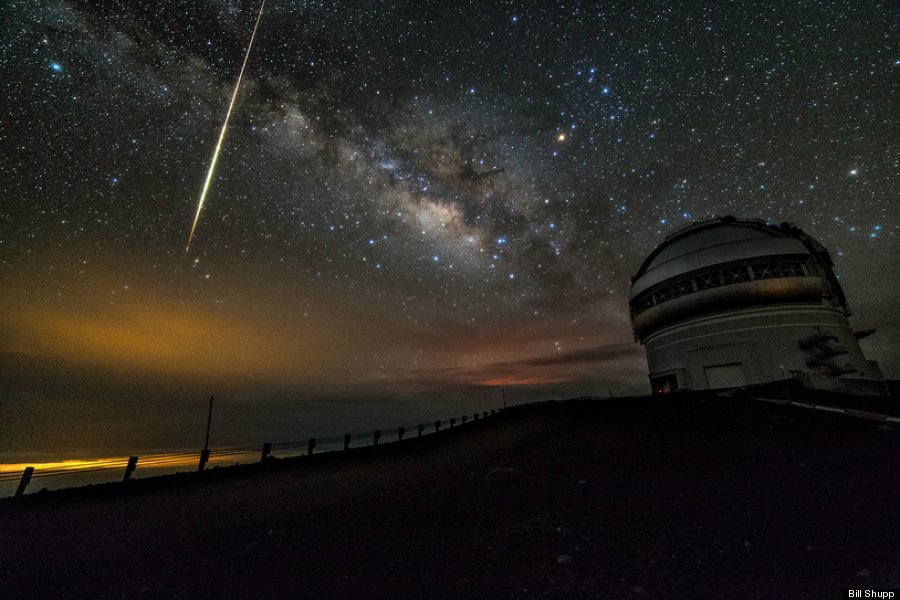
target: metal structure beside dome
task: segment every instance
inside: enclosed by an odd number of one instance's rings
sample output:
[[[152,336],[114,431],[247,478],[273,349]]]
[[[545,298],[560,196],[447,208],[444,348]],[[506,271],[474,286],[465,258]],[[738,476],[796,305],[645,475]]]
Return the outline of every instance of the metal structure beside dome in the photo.
[[[792,378],[800,379],[808,387],[881,395],[886,389],[876,362],[866,360],[857,340],[869,332],[854,332],[849,322],[850,311],[826,248],[793,224],[774,225],[760,220],[740,220],[730,216],[695,223],[670,235],[645,260],[632,280],[629,302],[635,338],[645,346],[653,392],[731,388]]]

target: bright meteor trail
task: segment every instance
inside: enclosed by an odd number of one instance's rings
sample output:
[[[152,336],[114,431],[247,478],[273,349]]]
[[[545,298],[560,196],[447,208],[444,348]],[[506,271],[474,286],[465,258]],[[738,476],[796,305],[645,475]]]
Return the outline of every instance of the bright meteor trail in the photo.
[[[256,33],[262,16],[265,3],[265,0],[261,0],[258,14],[236,83],[231,98],[226,116],[215,148],[210,166],[204,183],[191,229],[185,250],[185,254],[189,253],[190,247],[211,182],[234,106],[243,76],[255,38]]]

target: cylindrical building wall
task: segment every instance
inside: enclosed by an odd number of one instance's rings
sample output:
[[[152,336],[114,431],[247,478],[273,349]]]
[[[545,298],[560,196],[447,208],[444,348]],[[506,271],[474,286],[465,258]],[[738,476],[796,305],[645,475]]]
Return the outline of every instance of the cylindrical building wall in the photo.
[[[668,377],[675,376],[675,385],[669,385],[669,389],[706,389],[741,386],[785,379],[798,372],[814,372],[829,376],[872,378],[877,376],[860,349],[853,331],[844,315],[835,308],[782,305],[774,305],[749,309],[716,313],[659,329],[645,339],[650,378],[655,389],[661,389]]]

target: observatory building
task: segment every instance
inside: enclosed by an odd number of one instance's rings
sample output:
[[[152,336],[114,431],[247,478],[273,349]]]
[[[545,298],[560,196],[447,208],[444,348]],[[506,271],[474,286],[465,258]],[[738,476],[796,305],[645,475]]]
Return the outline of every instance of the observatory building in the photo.
[[[877,363],[866,359],[857,340],[873,331],[854,332],[848,320],[850,310],[825,247],[792,224],[773,225],[759,220],[739,220],[731,216],[695,223],[672,234],[647,257],[632,280],[629,302],[634,334],[646,349],[650,381],[654,393],[736,387],[794,378],[810,388],[865,394],[888,394]]]

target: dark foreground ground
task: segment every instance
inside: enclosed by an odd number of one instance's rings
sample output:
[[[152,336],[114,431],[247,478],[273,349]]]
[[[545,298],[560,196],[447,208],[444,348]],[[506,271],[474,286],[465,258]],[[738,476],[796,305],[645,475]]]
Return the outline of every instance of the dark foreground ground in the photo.
[[[900,432],[890,425],[845,416],[737,399],[692,399],[555,403],[513,411],[427,438],[331,457],[284,461],[258,468],[184,477],[45,494],[0,502],[0,597],[11,598],[840,598],[851,588],[900,587]],[[516,469],[498,481],[486,475],[496,468]]]

